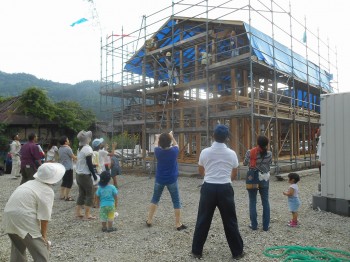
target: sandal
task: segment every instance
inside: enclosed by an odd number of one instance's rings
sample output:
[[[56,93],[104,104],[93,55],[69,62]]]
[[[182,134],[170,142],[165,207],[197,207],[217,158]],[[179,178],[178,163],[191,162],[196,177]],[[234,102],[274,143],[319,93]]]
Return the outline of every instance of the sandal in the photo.
[[[78,215],[74,218],[79,220],[83,219],[84,216],[82,215]]]
[[[186,227],[183,223],[181,226],[177,227],[177,230],[180,231],[186,229],[187,229],[187,225]]]
[[[65,197],[65,201],[74,201],[74,199],[70,196],[66,198]]]
[[[65,200],[65,197],[60,197],[60,200]]]
[[[88,221],[91,220],[96,220],[96,217],[92,216],[88,217],[87,217],[82,220]]]
[[[113,227],[109,228],[107,228],[107,232],[112,232],[117,231],[117,228]]]

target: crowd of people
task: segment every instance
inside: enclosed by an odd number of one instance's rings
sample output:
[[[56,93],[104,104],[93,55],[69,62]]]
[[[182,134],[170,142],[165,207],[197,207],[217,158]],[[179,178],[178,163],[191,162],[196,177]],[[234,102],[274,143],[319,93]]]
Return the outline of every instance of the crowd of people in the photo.
[[[28,136],[28,142],[21,146],[18,135],[13,136],[13,141],[11,145],[11,153],[15,156],[12,176],[16,177],[23,176],[19,187],[13,192],[4,209],[3,222],[4,231],[9,237],[11,241],[11,261],[27,261],[26,254],[27,248],[35,261],[48,261],[50,243],[47,239],[48,222],[51,217],[54,198],[54,192],[51,186],[62,180],[58,198],[65,201],[76,201],[75,219],[90,221],[98,219],[91,212],[91,207],[99,207],[99,217],[102,232],[112,232],[117,230],[114,224],[117,213],[119,191],[116,177],[122,172],[115,151],[117,145],[113,142],[111,152],[103,138],[97,138],[92,141],[92,132],[81,130],[77,136],[79,146],[76,154],[74,154],[67,136],[63,136],[58,140],[59,148],[53,139],[48,149],[45,163],[42,163],[42,155],[37,144],[37,135],[33,133]],[[201,152],[198,163],[198,172],[204,178],[201,186],[197,217],[191,251],[193,258],[201,258],[216,207],[219,210],[224,227],[225,234],[233,259],[239,259],[244,256],[244,244],[238,226],[232,182],[236,179],[239,162],[236,153],[226,145],[230,133],[227,126],[219,124],[214,128],[212,145]],[[155,177],[153,194],[151,199],[145,226],[150,227],[155,226],[154,217],[165,186],[170,194],[174,210],[175,221],[174,225],[177,231],[182,231],[188,228],[182,221],[181,214],[181,200],[178,179],[179,174],[177,160],[179,153],[179,148],[172,132],[160,134],[156,136],[154,153],[157,160],[157,167]],[[262,221],[262,229],[267,232],[270,227],[269,189],[270,167],[272,160],[272,154],[268,149],[269,139],[264,136],[259,136],[255,147],[246,152],[243,164],[249,167],[246,180],[249,200],[250,226],[251,230],[258,230],[257,209],[257,193],[259,192],[263,208]],[[290,185],[289,189],[282,194],[288,197],[288,205],[293,217],[287,225],[294,227],[298,226],[298,210],[300,206],[299,191],[297,184],[300,179],[297,174],[293,173],[288,175]],[[70,194],[74,179],[74,165],[76,182],[78,187],[78,195],[76,200]],[[27,214],[28,218],[24,219],[20,214]]]

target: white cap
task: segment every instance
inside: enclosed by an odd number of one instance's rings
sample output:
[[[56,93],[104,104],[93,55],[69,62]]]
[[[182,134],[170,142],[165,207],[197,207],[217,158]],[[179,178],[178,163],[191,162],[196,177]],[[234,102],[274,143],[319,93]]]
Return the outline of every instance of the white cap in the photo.
[[[44,163],[39,167],[37,171],[34,175],[34,178],[39,181],[48,184],[54,184],[61,180],[66,171],[64,166],[62,164],[58,163]]]

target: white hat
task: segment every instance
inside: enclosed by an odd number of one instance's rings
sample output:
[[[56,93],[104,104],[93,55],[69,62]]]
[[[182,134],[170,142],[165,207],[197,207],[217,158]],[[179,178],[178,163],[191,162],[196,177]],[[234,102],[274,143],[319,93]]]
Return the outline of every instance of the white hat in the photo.
[[[166,54],[167,58],[169,56],[171,56],[171,52],[167,52]]]
[[[87,144],[91,141],[92,133],[91,131],[85,131],[83,130],[78,133],[77,137],[79,141],[79,146],[83,146]]]
[[[48,184],[54,184],[61,180],[66,171],[64,166],[62,164],[58,163],[44,163],[39,167],[37,171],[34,175],[34,178],[39,181]]]

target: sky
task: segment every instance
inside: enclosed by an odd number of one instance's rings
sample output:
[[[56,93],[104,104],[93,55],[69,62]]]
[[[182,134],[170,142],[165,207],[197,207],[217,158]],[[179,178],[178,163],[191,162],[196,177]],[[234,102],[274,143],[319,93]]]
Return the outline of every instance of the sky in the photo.
[[[32,74],[39,78],[50,80],[57,82],[74,84],[86,80],[100,80],[100,53],[101,40],[112,33],[120,34],[123,27],[124,33],[133,32],[141,26],[142,16],[151,14],[163,8],[171,5],[172,0],[94,0],[94,5],[85,0],[0,0],[0,71],[7,73],[25,73]],[[348,20],[348,11],[350,7],[350,1],[344,0],[291,0],[292,14],[302,21],[306,18],[308,27],[316,33],[318,28],[321,36],[326,42],[328,37],[331,48],[337,49],[338,80],[338,87],[340,92],[350,92],[350,85],[346,78],[348,73],[350,57],[348,50],[349,36],[345,33],[350,24]],[[73,26],[71,24],[83,17],[89,20],[87,22]],[[288,6],[288,0],[280,0],[277,2]],[[187,0],[187,2],[197,3],[201,0]],[[209,0],[209,4],[215,4],[215,0]],[[94,6],[97,11],[98,19],[94,10]]]

